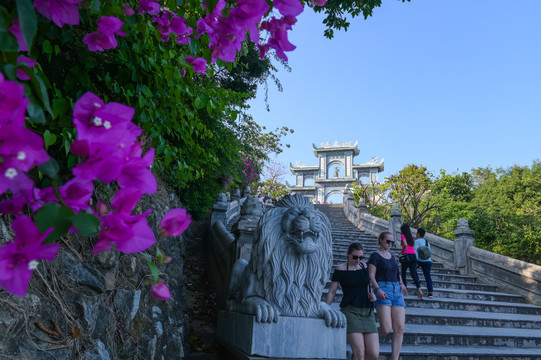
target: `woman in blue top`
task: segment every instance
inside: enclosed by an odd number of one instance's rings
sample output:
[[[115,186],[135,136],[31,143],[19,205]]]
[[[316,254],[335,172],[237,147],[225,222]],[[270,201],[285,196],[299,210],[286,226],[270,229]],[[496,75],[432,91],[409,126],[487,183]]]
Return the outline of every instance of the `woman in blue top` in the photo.
[[[335,296],[339,283],[343,292],[343,297],[339,307],[347,319],[347,337],[353,351],[353,360],[376,360],[379,355],[379,340],[372,303],[377,297],[369,291],[369,274],[366,266],[361,260],[363,256],[363,248],[360,243],[356,242],[349,245],[347,256],[347,262],[337,266],[332,276],[331,284],[326,298],[326,302],[330,306]]]
[[[389,251],[394,243],[393,235],[388,232],[382,232],[378,238],[379,250],[372,253],[368,261],[368,269],[371,283],[377,296],[375,304],[380,325],[379,330],[379,335],[386,335],[393,331],[392,340],[392,347],[391,360],[398,360],[400,353],[403,339],[405,320],[405,303],[403,295],[407,291],[399,274],[399,265],[393,254]]]

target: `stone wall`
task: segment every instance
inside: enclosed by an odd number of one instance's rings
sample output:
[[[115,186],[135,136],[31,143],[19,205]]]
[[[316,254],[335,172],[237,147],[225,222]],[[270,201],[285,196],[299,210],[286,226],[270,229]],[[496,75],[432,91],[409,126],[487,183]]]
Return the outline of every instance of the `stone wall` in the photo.
[[[113,250],[93,255],[90,250],[96,240],[85,237],[71,235],[64,240],[60,251],[53,262],[42,261],[32,276],[26,297],[18,297],[0,289],[0,359],[71,359],[102,360],[111,359],[183,359],[187,352],[186,318],[185,313],[186,304],[183,272],[185,248],[182,237],[158,238],[158,246],[164,253],[173,257],[172,263],[159,265],[161,274],[171,290],[172,298],[165,302],[150,297],[149,270],[143,258]],[[148,217],[149,223],[158,235],[157,227],[163,215],[171,208],[182,207],[171,193],[161,187],[155,195],[143,197],[137,211],[150,207],[154,210]],[[0,245],[11,235],[9,229],[10,217],[4,216],[1,220]],[[151,247],[148,254],[155,254],[155,247]]]

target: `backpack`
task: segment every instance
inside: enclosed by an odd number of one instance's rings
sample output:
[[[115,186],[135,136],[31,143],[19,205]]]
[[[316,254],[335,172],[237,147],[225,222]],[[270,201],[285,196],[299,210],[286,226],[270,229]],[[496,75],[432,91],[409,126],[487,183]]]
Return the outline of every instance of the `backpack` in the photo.
[[[421,246],[417,249],[417,253],[420,260],[426,260],[430,258],[431,256],[431,252],[429,246],[428,248],[428,243],[426,239],[425,240],[425,246]]]

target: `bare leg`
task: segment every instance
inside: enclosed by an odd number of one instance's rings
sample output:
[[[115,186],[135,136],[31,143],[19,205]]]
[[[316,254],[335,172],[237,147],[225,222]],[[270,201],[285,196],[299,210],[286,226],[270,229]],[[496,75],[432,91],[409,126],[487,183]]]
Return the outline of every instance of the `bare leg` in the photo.
[[[379,356],[379,337],[377,333],[363,333],[364,338],[365,350],[365,359],[368,360],[377,360]]]
[[[405,308],[396,306],[397,307],[391,307],[391,313],[393,333],[392,340],[392,347],[391,360],[399,360],[399,357],[403,340],[405,319]],[[379,308],[378,311],[379,314]]]
[[[391,332],[392,328],[391,310],[391,306],[385,305],[378,305],[377,307],[376,305],[378,319],[379,321],[379,334],[383,336],[388,334]]]
[[[353,355],[352,360],[364,360],[365,348],[364,338],[362,333],[348,333],[347,336],[349,343],[352,348],[353,352]]]

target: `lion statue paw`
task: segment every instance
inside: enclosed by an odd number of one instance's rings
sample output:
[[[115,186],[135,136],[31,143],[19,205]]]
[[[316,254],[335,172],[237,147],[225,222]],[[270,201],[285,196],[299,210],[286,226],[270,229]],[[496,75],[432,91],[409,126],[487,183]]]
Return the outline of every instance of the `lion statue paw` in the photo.
[[[341,311],[334,309],[326,303],[322,302],[320,306],[319,316],[325,320],[327,327],[342,328],[346,326],[346,320],[345,316]]]

